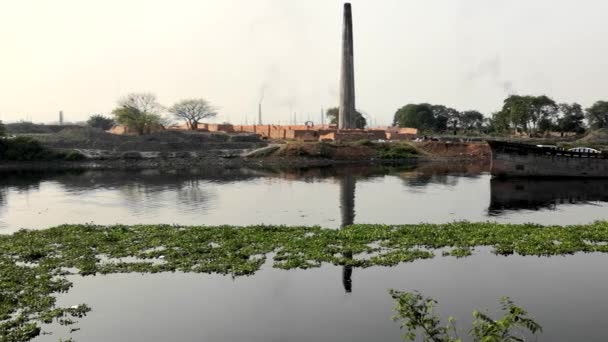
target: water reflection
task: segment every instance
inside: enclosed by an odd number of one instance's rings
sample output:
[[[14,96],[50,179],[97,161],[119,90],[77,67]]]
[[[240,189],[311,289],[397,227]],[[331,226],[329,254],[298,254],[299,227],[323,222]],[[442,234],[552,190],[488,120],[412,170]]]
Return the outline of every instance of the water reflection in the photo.
[[[546,209],[555,210],[559,205],[570,204],[590,204],[590,202],[608,202],[608,180],[596,179],[523,179],[493,179],[490,181],[491,187],[491,196],[489,210],[490,215],[497,216],[509,211],[520,210],[535,210]]]
[[[22,227],[36,229],[68,223],[124,224],[237,225],[269,224],[302,225],[317,225],[336,229],[354,223],[374,223],[397,224],[428,222],[441,223],[461,220],[478,221],[494,220],[507,223],[576,224],[606,219],[608,181],[556,181],[492,180],[483,165],[442,163],[403,167],[384,167],[352,166],[294,169],[196,169],[178,172],[144,171],[111,171],[25,172],[0,174],[0,233],[11,233]],[[559,216],[555,212],[523,210],[527,209],[554,208],[561,203],[578,203],[560,206]],[[352,290],[348,268],[344,269],[344,289]]]
[[[489,169],[485,163],[430,163],[420,165],[416,168],[399,172],[399,176],[404,182],[407,187],[417,188],[419,187],[424,188],[431,184],[441,184],[449,186],[456,186],[461,177],[468,177],[477,178]]]
[[[341,221],[341,226],[342,228],[353,224],[355,219],[355,200],[356,180],[354,176],[350,175],[346,175],[340,179],[340,199]],[[347,265],[343,266],[342,275],[342,281],[346,293],[352,293],[352,278],[353,266]],[[344,252],[344,257],[350,260],[353,258],[353,253],[348,250]]]

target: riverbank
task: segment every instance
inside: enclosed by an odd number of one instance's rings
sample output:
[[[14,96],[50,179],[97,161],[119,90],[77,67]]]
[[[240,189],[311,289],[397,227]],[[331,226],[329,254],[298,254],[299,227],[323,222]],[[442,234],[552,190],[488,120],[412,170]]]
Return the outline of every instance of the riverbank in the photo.
[[[62,153],[78,154],[83,157],[72,161],[58,159],[39,161],[0,161],[0,170],[116,170],[156,169],[165,170],[181,170],[193,168],[262,168],[273,167],[286,168],[319,167],[337,165],[411,165],[427,162],[474,162],[489,163],[490,155],[486,144],[478,143],[425,142],[419,143],[398,142],[394,143],[375,143],[368,141],[351,143],[311,143],[283,142],[279,144],[238,146],[230,145],[202,145],[198,150],[156,151],[145,150],[137,151],[119,151],[72,148],[53,149]]]

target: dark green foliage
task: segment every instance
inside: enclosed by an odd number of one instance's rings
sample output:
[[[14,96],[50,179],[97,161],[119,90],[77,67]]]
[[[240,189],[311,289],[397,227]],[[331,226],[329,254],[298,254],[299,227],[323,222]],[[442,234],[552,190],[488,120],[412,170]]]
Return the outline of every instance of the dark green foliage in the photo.
[[[2,121],[0,121],[0,137],[2,137],[6,135],[6,128]]]
[[[431,131],[435,129],[437,120],[430,104],[422,103],[424,104],[409,104],[399,109],[395,114],[393,123],[395,126],[416,128],[423,131]]]
[[[437,302],[429,297],[423,297],[419,292],[401,292],[390,290],[390,294],[396,302],[395,310],[397,314],[392,319],[401,323],[401,327],[407,329],[405,340],[415,341],[419,331],[423,342],[461,342],[455,323],[455,318],[449,317],[447,326],[441,326],[441,318],[433,312]],[[503,317],[496,320],[477,310],[473,312],[474,322],[469,334],[473,342],[521,342],[525,340],[517,333],[521,330],[534,334],[542,332],[542,327],[530,317],[524,309],[515,305],[509,298],[505,297],[501,299]]]
[[[557,117],[558,107],[554,100],[544,95],[538,96],[530,96],[510,95],[504,102],[502,111],[502,115],[507,118],[512,128],[518,128],[525,132],[534,133],[539,130],[539,124],[543,123],[546,128],[552,126],[547,124],[549,122],[553,124]]]
[[[111,129],[115,124],[114,120],[112,118],[106,117],[100,114],[95,114],[90,117],[87,121],[87,125],[91,127],[100,129],[106,131]]]
[[[378,151],[378,157],[381,159],[405,159],[414,157],[419,154],[418,150],[413,146],[407,143],[389,143],[381,145]]]
[[[563,103],[559,105],[560,111],[562,115],[557,121],[557,125],[558,129],[562,132],[568,132],[583,133],[585,130],[585,126],[583,120],[585,119],[585,115],[581,105],[577,103],[567,104],[569,103]]]
[[[55,156],[49,151],[44,148],[38,141],[28,137],[16,137],[18,138],[4,140],[0,140],[0,159],[4,160],[19,161],[46,160],[54,159]]]
[[[11,139],[0,139],[0,160],[15,161],[47,161],[56,160],[77,161],[85,159],[87,158],[85,156],[75,151],[65,153],[63,152],[58,152],[48,149],[41,145],[39,141],[29,137],[24,137],[22,136]]]
[[[330,124],[337,125],[338,123],[339,108],[337,107],[333,107],[326,110],[326,115],[330,120]],[[365,117],[359,112],[357,110],[355,120],[355,124],[356,128],[360,129],[364,129],[367,125],[367,121]]]
[[[480,131],[482,127],[484,120],[484,116],[479,111],[472,110],[462,112],[460,116],[461,126],[465,131],[470,131],[475,130]]]
[[[608,101],[596,101],[590,108],[586,109],[586,115],[588,120],[591,127],[595,129],[604,128],[608,128]]]

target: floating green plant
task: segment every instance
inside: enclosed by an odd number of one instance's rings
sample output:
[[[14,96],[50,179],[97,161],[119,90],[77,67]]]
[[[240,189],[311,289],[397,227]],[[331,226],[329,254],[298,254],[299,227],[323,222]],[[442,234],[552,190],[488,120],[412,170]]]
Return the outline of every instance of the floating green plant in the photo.
[[[56,322],[66,325],[74,323],[73,319],[83,317],[90,309],[86,304],[64,309],[55,307],[55,295],[68,291],[72,284],[66,279],[69,274],[87,275],[117,273],[191,272],[229,274],[234,276],[251,275],[261,268],[271,252],[273,267],[284,269],[319,267],[323,264],[346,265],[355,267],[390,266],[405,262],[433,258],[440,249],[445,256],[466,257],[474,253],[475,247],[488,246],[498,255],[513,254],[543,256],[563,255],[581,252],[608,252],[608,222],[599,222],[588,225],[569,226],[511,225],[506,224],[457,222],[448,224],[385,225],[354,225],[336,231],[317,227],[254,226],[186,227],[162,225],[117,226],[67,225],[36,231],[23,230],[11,235],[0,235],[0,341],[26,341],[40,334],[42,324]]]

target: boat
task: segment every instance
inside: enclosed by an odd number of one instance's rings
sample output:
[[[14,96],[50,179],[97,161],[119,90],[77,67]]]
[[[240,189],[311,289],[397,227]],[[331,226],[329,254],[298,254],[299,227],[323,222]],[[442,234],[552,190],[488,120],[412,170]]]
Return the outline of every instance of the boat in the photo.
[[[507,141],[487,140],[492,152],[491,174],[496,177],[565,177],[588,178],[608,178],[608,153],[597,152],[584,149],[573,149],[569,150],[553,146],[535,145]]]

